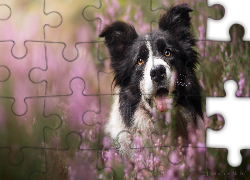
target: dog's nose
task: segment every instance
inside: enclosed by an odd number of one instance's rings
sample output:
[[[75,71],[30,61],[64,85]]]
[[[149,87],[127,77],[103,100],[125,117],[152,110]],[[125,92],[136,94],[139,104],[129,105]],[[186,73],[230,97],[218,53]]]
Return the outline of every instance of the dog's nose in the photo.
[[[151,79],[155,81],[156,82],[161,82],[164,78],[166,74],[166,68],[162,65],[156,65],[158,66],[154,66],[151,70],[150,73]]]

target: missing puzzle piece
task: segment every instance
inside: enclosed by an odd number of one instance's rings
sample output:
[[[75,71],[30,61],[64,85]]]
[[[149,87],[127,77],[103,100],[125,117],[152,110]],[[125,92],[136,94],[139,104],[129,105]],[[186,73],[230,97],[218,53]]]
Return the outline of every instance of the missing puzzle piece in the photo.
[[[206,38],[210,40],[230,41],[229,30],[232,25],[237,24],[244,26],[246,32],[244,37],[243,38],[244,41],[249,41],[250,39],[250,34],[249,32],[250,28],[250,24],[247,18],[243,18],[249,16],[248,1],[246,0],[242,0],[237,2],[236,4],[234,0],[208,0],[208,6],[210,6],[214,4],[214,3],[221,4],[225,9],[225,14],[224,16],[220,21],[208,18],[207,23],[208,29]]]
[[[206,98],[207,110],[207,117],[213,114],[218,113],[222,114],[225,119],[225,124],[223,128],[219,131],[213,131],[210,129],[207,130],[207,147],[221,148],[225,148],[225,147],[229,148],[228,161],[232,166],[239,166],[241,163],[240,149],[246,148],[250,148],[250,145],[246,142],[249,142],[245,139],[241,139],[249,136],[249,127],[250,125],[248,120],[247,122],[248,113],[248,109],[250,105],[249,99],[244,98],[236,97],[235,96],[237,90],[237,86],[236,82],[232,80],[227,80],[224,85],[224,88],[226,92],[226,97],[216,98]],[[238,129],[237,133],[233,133]],[[239,114],[242,115],[239,119]]]

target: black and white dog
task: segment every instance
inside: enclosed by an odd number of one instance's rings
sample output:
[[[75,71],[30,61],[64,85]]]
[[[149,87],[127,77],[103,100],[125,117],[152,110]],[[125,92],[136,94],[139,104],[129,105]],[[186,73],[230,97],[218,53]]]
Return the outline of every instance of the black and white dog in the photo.
[[[105,27],[99,36],[105,38],[105,43],[109,50],[111,61],[111,67],[114,72],[114,76],[115,90],[118,95],[114,95],[114,100],[111,111],[109,121],[104,129],[115,139],[119,136],[119,142],[123,150],[128,147],[129,140],[127,135],[119,135],[121,131],[126,130],[134,132],[138,129],[147,130],[148,126],[148,120],[152,118],[150,111],[154,103],[160,112],[166,111],[167,106],[166,104],[167,98],[172,97],[178,118],[176,127],[177,135],[181,137],[188,142],[188,133],[187,126],[189,122],[197,129],[203,130],[204,126],[201,97],[201,88],[195,73],[196,65],[198,62],[199,54],[193,49],[196,45],[196,41],[190,30],[191,23],[189,13],[193,10],[186,4],[181,4],[172,7],[159,18],[159,29],[155,31],[139,36],[136,32],[133,26],[125,22],[117,21]],[[161,131],[161,125],[160,122],[153,125],[153,130]]]

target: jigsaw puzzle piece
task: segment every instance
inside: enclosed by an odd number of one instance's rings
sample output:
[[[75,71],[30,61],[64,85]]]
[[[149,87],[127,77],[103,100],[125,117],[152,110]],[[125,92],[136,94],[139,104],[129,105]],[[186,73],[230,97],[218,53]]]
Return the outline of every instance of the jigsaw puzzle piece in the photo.
[[[190,179],[190,177],[194,177],[194,175],[190,175],[191,172],[198,172],[200,177],[202,175],[202,171],[207,168],[206,167],[206,148],[204,147],[193,147],[189,146],[191,147],[180,147],[182,150],[186,152],[184,156],[179,150],[177,151],[172,149],[168,149],[165,153],[163,149],[160,150],[158,154],[152,153],[154,154],[154,158],[153,165],[154,163],[154,168],[150,170],[145,168],[138,171],[136,176],[141,178],[143,177],[147,178],[152,177],[156,177],[159,179]],[[140,172],[143,171],[144,173]],[[147,173],[144,172],[146,171]]]
[[[249,96],[249,86],[247,81],[246,83],[246,78],[249,73],[247,68],[248,64],[248,56],[249,58],[248,48],[250,44],[246,41],[242,41],[242,37],[244,36],[244,29],[239,25],[233,25],[230,30],[230,34],[232,41],[230,42],[211,41],[207,40],[204,53],[202,55],[204,59],[197,68],[198,71],[202,71],[204,75],[200,76],[200,83],[204,90],[204,96],[214,97],[218,96],[219,97],[225,97],[225,92],[223,87],[223,83],[228,79],[234,79],[238,81],[239,89],[237,92],[237,96]]]
[[[58,149],[59,150],[67,148],[67,143],[65,140],[65,136],[66,138],[68,134],[72,129],[72,132],[76,133],[81,137],[82,141],[82,143],[80,147],[82,150],[96,150],[100,149],[100,142],[99,142],[102,136],[103,130],[100,125],[98,121],[95,125],[87,125],[82,122],[82,117],[78,117],[80,122],[79,124],[75,122],[71,124],[68,122],[67,118],[63,120],[62,124],[57,128],[55,129],[50,129],[45,131],[45,136],[46,148]],[[91,119],[93,124],[96,120],[99,117],[95,115],[95,117]]]
[[[76,132],[69,132],[66,137],[66,142],[67,146],[63,149],[59,149],[49,148],[45,149],[46,153],[46,172],[36,172],[31,174],[31,179],[87,179],[100,179],[100,174],[96,168],[97,164],[97,155],[98,151],[96,150],[82,149],[81,147],[83,143],[82,135]]]
[[[157,157],[146,148],[135,148],[128,152],[129,151],[124,151],[120,149],[120,145],[118,141],[114,140],[113,142],[107,137],[106,136],[103,140],[103,145],[105,148],[101,151],[101,155],[100,157],[102,160],[102,164],[99,164],[99,170],[100,168],[103,172],[103,177],[108,177],[113,170],[115,173],[115,179],[119,179],[123,177],[128,178],[138,177],[142,177],[143,176],[148,178],[153,176],[151,175],[154,170],[155,165],[159,165],[159,163]],[[126,136],[127,138],[127,134],[131,134],[127,131],[124,131],[120,132],[117,138],[119,139],[120,136]],[[160,156],[160,151],[158,148],[157,153],[157,155]],[[156,161],[158,162],[153,162]],[[151,172],[146,172],[149,171]]]
[[[44,153],[45,155],[45,150],[42,148],[22,148],[21,151],[23,156],[21,161],[17,163],[13,163],[8,159],[10,154],[11,154],[12,149],[10,148],[1,148],[0,151],[1,162],[0,163],[0,179],[6,180],[13,179],[29,179],[30,175],[31,174],[35,172],[44,172],[46,171],[45,166],[46,163]]]
[[[1,8],[0,15],[1,19],[0,26],[1,31],[0,36],[0,41],[6,41],[14,43],[12,48],[12,55],[16,58],[20,58],[24,57],[27,53],[28,49],[25,45],[25,42],[30,41],[44,41],[44,33],[43,29],[45,25],[49,24],[50,26],[54,27],[58,26],[61,22],[61,18],[60,18],[59,14],[54,12],[49,14],[45,14],[43,10],[44,8],[44,0],[33,1],[28,3],[21,1],[12,1],[0,0]]]
[[[228,52],[227,52],[229,47],[224,42],[210,41],[206,41],[205,50],[203,55],[204,59],[200,64],[199,68],[203,71],[205,79],[201,82],[205,88],[204,94],[211,97],[218,96],[225,96],[224,91],[220,91],[223,89],[222,86],[223,83],[228,77],[226,73],[224,68],[227,63],[228,56]],[[214,52],[210,55],[209,52]]]
[[[46,48],[47,68],[44,70],[38,68],[34,69],[30,72],[30,76],[32,81],[38,83],[44,80],[47,84],[46,96],[50,96],[67,95],[71,93],[70,86],[69,84],[72,78],[79,77],[85,80],[85,86],[89,88],[89,91],[86,91],[85,95],[95,95],[99,94],[98,89],[98,79],[97,77],[98,73],[98,69],[92,57],[88,52],[90,51],[90,47],[88,43],[86,44],[79,44],[78,47],[80,54],[76,59],[72,61],[68,61],[63,58],[62,52],[65,45],[58,43],[46,43]],[[105,81],[108,82],[108,79]]]
[[[145,146],[144,142],[142,141],[142,137],[144,132],[140,131],[137,131],[137,134],[132,135],[129,131],[124,130],[119,133],[117,137],[114,141],[111,147],[116,147],[118,151],[120,156],[115,158],[122,158],[127,160],[124,166],[127,167],[132,166],[129,174],[126,170],[124,173],[127,172],[124,176],[129,177],[145,178],[156,177],[162,177],[165,172],[168,168],[173,168],[172,166],[178,166],[174,168],[177,171],[179,166],[184,159],[184,155],[181,147],[167,146],[164,146],[162,141],[159,139],[155,142],[154,147],[149,146],[149,147]],[[113,164],[106,164],[106,167],[112,167],[117,173],[117,167],[121,164],[115,164],[116,161],[112,160]],[[127,143],[124,145],[124,138],[131,138],[127,139]],[[120,142],[123,146],[122,145],[123,149],[121,149]],[[122,142],[119,141],[119,139],[123,139]],[[178,143],[181,146],[181,142]],[[110,153],[109,151],[105,153]],[[181,141],[180,139],[177,141]],[[107,150],[108,151],[111,149]]]
[[[203,144],[204,143],[206,138],[205,131],[208,127],[214,130],[218,130],[222,129],[225,123],[224,119],[220,114],[216,114],[210,117],[207,117],[206,115],[206,111],[204,111],[203,114],[202,119],[203,117],[203,123],[205,123],[201,126],[203,126],[202,131],[196,131],[196,134],[198,139],[198,143],[197,145],[195,144],[196,147],[203,147]],[[199,98],[203,99],[203,109],[206,109],[204,97],[206,96],[198,96],[195,98]],[[191,101],[192,96],[186,96],[187,102]],[[198,144],[201,143],[202,143],[202,144]]]
[[[49,13],[56,12],[60,14],[62,19],[61,25],[56,27],[46,26],[45,29],[45,40],[52,42],[62,42],[65,46],[62,53],[65,60],[71,60],[78,56],[78,50],[76,46],[78,43],[82,43],[91,42],[90,39],[93,35],[91,27],[84,17],[84,10],[87,5],[95,7],[99,7],[99,0],[90,1],[74,0],[70,1],[52,0],[46,0],[45,5],[45,14]]]
[[[0,148],[9,148],[10,152],[8,156],[8,161],[12,164],[16,165],[21,163],[24,158],[24,153],[21,151],[25,148],[44,148],[44,130],[47,128],[53,128],[58,126],[61,121],[59,117],[54,115],[48,116],[44,116],[43,112],[44,102],[44,98],[34,99],[36,98],[26,100],[27,105],[29,108],[26,114],[19,116],[13,114],[10,107],[11,107],[13,103],[12,99],[2,98],[0,103],[1,107],[1,127],[0,136],[2,137],[0,141]],[[27,138],[31,136],[33,138]]]
[[[72,93],[64,96],[55,96],[46,98],[45,105],[45,114],[56,114],[61,117],[62,121],[59,126],[55,129],[51,129],[45,132],[46,147],[59,149],[66,148],[66,143],[64,140],[69,132],[77,132],[82,135],[83,143],[83,149],[98,149],[99,136],[101,132],[101,126],[104,118],[100,112],[100,101],[97,96],[87,96],[83,93],[90,90],[85,88],[84,80],[78,77],[75,78],[70,81],[70,86]]]
[[[160,179],[191,179],[189,178],[194,176],[189,175],[193,172],[196,172],[201,174],[202,171],[205,166],[205,148],[189,147],[182,147],[183,151],[184,151],[188,152],[183,156],[176,153],[173,153],[171,158],[176,160],[175,161],[179,163],[173,163],[170,161],[162,161],[162,166],[163,170],[162,174],[157,177]]]
[[[241,154],[244,158],[240,166],[236,167],[233,167],[228,164],[227,158],[228,154],[228,150],[226,149],[218,148],[214,149],[210,148],[206,148],[206,169],[202,171],[202,177],[210,179],[216,179],[214,180],[225,179],[249,179],[250,174],[249,173],[249,151],[250,153],[249,149],[245,149],[240,151]]]
[[[207,19],[208,17],[212,17],[217,20],[221,19],[224,15],[224,11],[223,7],[219,5],[215,5],[211,7],[208,7],[207,4],[206,0],[197,1],[195,2],[191,0],[185,1],[185,3],[189,4],[191,8],[192,7],[193,11],[191,12],[190,12],[192,28],[194,32],[195,39],[197,39],[197,51],[201,56],[200,61],[202,61],[205,57],[206,35],[207,23]],[[172,1],[173,2],[164,0],[166,1],[153,0],[153,4],[155,3],[158,5],[155,5],[161,9],[168,9],[172,6],[176,4],[180,4],[184,2],[182,0]],[[158,21],[152,21],[150,30],[151,29],[157,29],[158,25]],[[155,8],[153,9],[157,9],[159,8]]]
[[[27,42],[26,45],[29,51],[26,56],[21,59],[16,59],[12,56],[10,51],[13,45],[13,42],[1,42],[0,45],[1,50],[6,53],[0,54],[1,60],[0,64],[3,70],[0,73],[2,78],[1,79],[0,96],[3,98],[10,98],[14,100],[13,104],[12,108],[13,113],[17,115],[21,115],[25,114],[28,110],[26,99],[29,97],[36,97],[45,95],[45,83],[34,83],[30,80],[29,73],[31,69],[35,67],[44,68],[46,67],[46,64],[44,50],[44,44],[37,42]]]
[[[206,167],[206,147],[183,146],[178,148],[180,148],[180,150],[170,149],[170,151],[166,152],[160,152],[160,156],[158,158],[158,164],[159,164],[158,168],[155,168],[154,173],[158,172],[158,174],[153,177],[157,177],[160,179],[191,179],[189,178],[194,176],[189,174],[193,173],[191,172],[196,172],[201,175],[202,171],[207,168]]]
[[[230,41],[229,30],[232,25],[238,23],[236,24],[240,24],[245,27],[246,32],[245,36],[243,38],[244,41],[249,41],[250,39],[250,34],[248,31],[250,28],[247,18],[243,18],[241,17],[246,17],[249,12],[247,6],[248,2],[244,0],[239,1],[241,2],[236,3],[232,0],[208,0],[208,6],[210,6],[216,3],[221,4],[226,10],[226,12],[224,16],[220,21],[214,20],[209,18],[207,21],[208,27],[207,35],[207,39],[211,40]],[[237,13],[233,12],[237,11]]]
[[[181,151],[181,147],[190,145],[189,144],[190,142],[194,146],[201,145],[204,140],[204,134],[202,134],[201,130],[194,130],[194,124],[188,122],[186,126],[186,130],[184,126],[186,125],[183,125],[186,120],[183,116],[183,115],[188,115],[188,113],[185,113],[181,112],[185,109],[178,107],[176,107],[171,109],[171,111],[166,112],[164,116],[166,125],[165,131],[159,131],[162,133],[156,132],[158,131],[153,131],[151,135],[151,139],[152,143],[155,146],[148,146],[151,147],[158,147],[156,146],[165,147],[170,147],[171,149],[170,153],[169,154],[177,152],[181,152],[185,154],[185,151]],[[169,158],[169,161],[176,164],[177,164],[181,162],[177,162],[171,161]],[[153,118],[157,121],[161,120],[161,118]]]
[[[193,28],[196,39],[200,41],[205,41],[206,39],[205,34],[206,36],[207,22],[207,18],[210,17],[217,20],[223,18],[224,14],[224,10],[223,6],[217,4],[209,7],[206,0],[193,1],[191,0],[186,0],[185,3],[189,4],[191,8],[192,6],[193,11],[191,12],[190,12],[192,28]],[[161,1],[157,0],[153,0],[152,4],[156,7],[151,9],[168,9],[172,6],[183,3],[183,1],[181,0],[170,1],[166,0]],[[157,22],[158,21],[154,22],[157,23]],[[199,27],[197,28],[194,27]]]
[[[102,39],[97,38],[100,34],[104,27],[116,21],[124,21],[134,25],[137,32],[139,34],[145,33],[150,31],[150,24],[158,19],[159,13],[164,8],[158,8],[157,4],[161,3],[154,3],[150,0],[140,2],[140,5],[135,4],[128,1],[124,2],[114,1],[108,0],[102,1],[100,0],[100,4],[98,12],[94,13],[93,17],[91,17],[84,15],[90,13],[90,10],[93,9],[93,6],[86,6],[83,13],[86,20],[93,23],[96,33],[96,38],[94,38],[93,42],[100,41],[96,45],[97,53],[97,57],[99,61],[103,61],[110,58],[107,52],[107,49],[104,44]],[[146,17],[143,16],[146,14]]]
[[[136,29],[138,33],[145,33],[149,31],[150,29],[150,23],[157,20],[159,16],[159,12],[157,11],[161,9],[162,8],[153,9],[155,6],[155,2],[153,6],[152,1],[153,0],[149,0],[145,1],[140,5],[142,6],[138,5],[132,3],[128,1],[127,2],[119,3],[118,1],[104,0],[104,1],[100,0],[100,4],[98,8],[98,12],[94,13],[94,17],[84,16],[86,20],[91,22],[91,20],[96,28],[96,37],[98,37],[101,32],[102,29],[107,25],[118,20],[122,20],[132,24],[135,24],[135,29]],[[89,13],[89,11],[93,9],[93,6],[87,6],[84,10],[84,15]],[[143,15],[143,13],[148,14],[146,15],[152,18],[150,19],[146,19],[147,22],[144,22]],[[133,23],[133,22],[137,22],[138,23]],[[99,39],[95,39],[95,41],[97,40]],[[98,20],[99,22],[96,21]]]
[[[187,155],[183,157],[181,162],[177,164],[170,163],[164,160],[162,166],[164,170],[161,175],[158,175],[158,179],[188,179],[190,173],[195,171],[193,169],[197,170],[199,173],[198,168],[199,170],[197,163],[195,160],[196,155],[190,152],[190,156],[188,155]],[[175,158],[179,156],[174,154]]]
[[[111,179],[117,179],[128,178],[133,168],[132,166],[133,166],[129,161],[129,160],[124,157],[120,156],[117,150],[109,145],[112,143],[110,141],[108,146],[111,148],[106,148],[98,152],[98,157],[96,169],[98,170],[99,174],[99,179],[106,179],[104,178]],[[106,145],[107,145],[107,141],[105,140]]]
[[[223,6],[216,4],[212,6],[207,6],[207,0],[203,0],[194,2],[194,1],[190,0],[189,3],[193,8],[193,12],[190,13],[191,18],[192,17],[191,21],[192,27],[193,28],[197,38],[200,41],[205,41],[207,40],[206,36],[207,28],[207,18],[210,17],[216,20],[218,20],[222,19],[225,13]],[[194,28],[196,27],[198,27],[199,28]]]
[[[165,114],[164,118],[167,123],[166,133],[161,135],[162,146],[172,146],[176,147],[187,146],[192,142],[193,135],[197,142],[192,146],[197,146],[197,143],[204,143],[205,139],[204,129],[205,129],[204,124],[202,108],[202,99],[204,99],[201,93],[197,91],[197,88],[192,89],[188,88],[190,83],[194,83],[190,81],[190,74],[185,75],[183,74],[179,74],[174,88],[178,88],[178,86],[187,88],[187,93],[180,97],[182,99],[181,104],[174,104],[174,94],[170,97],[166,99],[171,101],[167,108],[169,110]],[[202,84],[203,75],[204,76],[202,72],[200,72],[196,75]],[[153,113],[153,117],[159,113],[158,110]],[[182,143],[179,143],[179,138],[181,138]],[[161,119],[159,115],[158,118],[155,118],[156,120]],[[155,110],[159,109],[158,104]],[[161,128],[165,126],[160,125]],[[191,112],[196,112],[195,114]]]

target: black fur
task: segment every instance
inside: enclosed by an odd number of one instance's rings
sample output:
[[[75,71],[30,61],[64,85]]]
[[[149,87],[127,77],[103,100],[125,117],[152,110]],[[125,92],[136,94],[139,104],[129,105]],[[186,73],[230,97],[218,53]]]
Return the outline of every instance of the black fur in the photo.
[[[148,33],[154,56],[158,57],[165,60],[170,65],[171,69],[175,69],[177,72],[177,81],[175,85],[175,96],[174,102],[187,108],[193,116],[194,125],[196,122],[196,115],[203,117],[201,98],[201,88],[195,74],[195,71],[199,56],[197,52],[193,49],[196,45],[196,41],[190,30],[191,23],[189,13],[193,10],[186,4],[181,4],[171,8],[159,18],[159,29],[155,31]],[[133,26],[127,23],[119,21],[116,21],[104,29],[99,36],[101,37],[105,37],[106,46],[108,47],[111,58],[111,67],[114,71],[114,78],[115,86],[119,86],[121,90],[119,99],[120,101],[120,109],[124,122],[128,128],[131,126],[131,120],[136,108],[140,102],[141,96],[140,88],[139,84],[143,76],[143,72],[146,63],[140,66],[136,63],[139,57],[146,61],[148,58],[149,53],[145,41],[145,35],[138,36]],[[164,51],[166,48],[171,49],[172,56],[168,57],[164,56]]]

